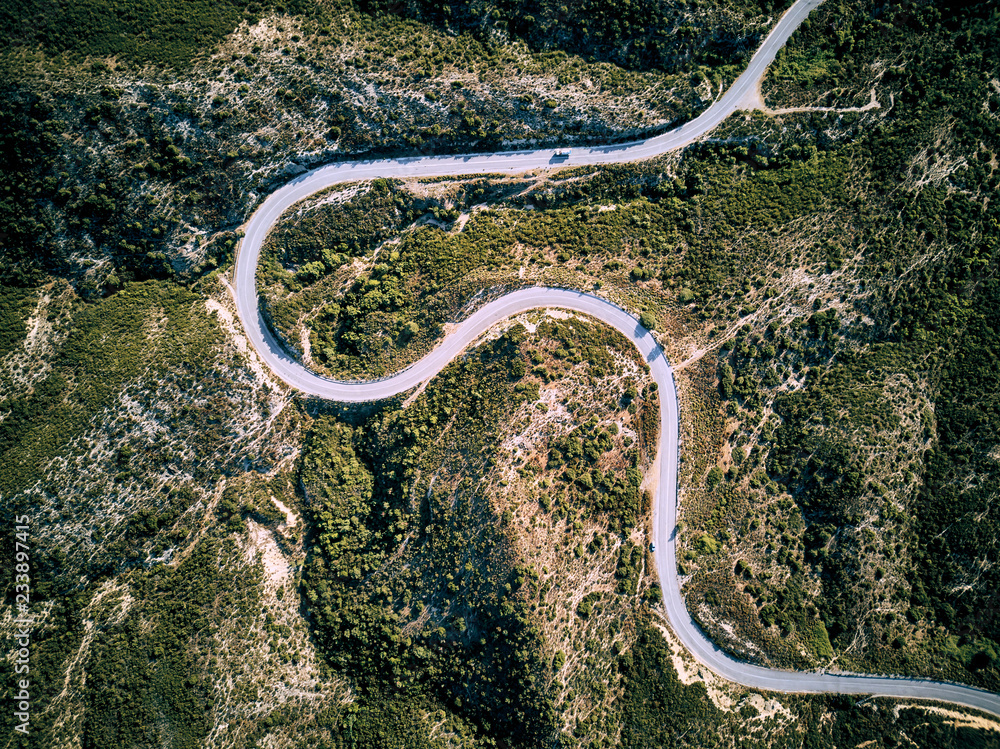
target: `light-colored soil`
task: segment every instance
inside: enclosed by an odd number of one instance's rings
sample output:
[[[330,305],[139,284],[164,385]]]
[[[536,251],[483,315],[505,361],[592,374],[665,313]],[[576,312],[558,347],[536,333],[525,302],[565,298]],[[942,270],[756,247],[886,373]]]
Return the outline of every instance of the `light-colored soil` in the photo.
[[[956,727],[965,727],[1000,733],[1000,720],[985,717],[981,715],[964,713],[943,707],[923,705],[907,705],[901,704],[896,707],[896,713],[903,707],[908,707],[929,713],[943,716],[950,719],[948,723]]]

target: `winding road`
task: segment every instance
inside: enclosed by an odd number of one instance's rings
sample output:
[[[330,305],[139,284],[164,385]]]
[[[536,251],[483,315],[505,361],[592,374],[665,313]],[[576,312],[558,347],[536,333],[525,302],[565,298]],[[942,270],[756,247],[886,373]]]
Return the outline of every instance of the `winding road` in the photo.
[[[284,211],[303,198],[334,184],[384,177],[423,177],[483,173],[518,173],[552,166],[609,164],[646,159],[682,147],[712,130],[735,110],[757,100],[756,92],[767,66],[798,25],[823,0],[798,0],[782,17],[732,87],[697,119],[663,135],[629,144],[574,149],[569,159],[558,159],[552,150],[348,162],[328,165],[302,175],[270,195],[250,218],[238,251],[233,290],[237,309],[251,346],[276,375],[294,389],[330,400],[357,402],[384,399],[406,391],[430,379],[494,324],[512,315],[537,308],[560,308],[587,314],[621,331],[637,348],[648,363],[661,395],[661,446],[652,469],[661,472],[652,511],[656,557],[666,613],[677,636],[699,662],[724,678],[752,688],[782,692],[858,694],[949,702],[1000,716],[1000,695],[957,684],[909,678],[832,673],[794,672],[760,667],[733,658],[714,645],[691,618],[684,604],[676,569],[675,552],[679,434],[676,389],[672,369],[657,341],[632,315],[598,296],[570,290],[540,287],[524,288],[487,304],[456,326],[427,356],[394,376],[371,382],[339,382],[314,374],[288,355],[271,334],[260,313],[254,275],[265,236]]]

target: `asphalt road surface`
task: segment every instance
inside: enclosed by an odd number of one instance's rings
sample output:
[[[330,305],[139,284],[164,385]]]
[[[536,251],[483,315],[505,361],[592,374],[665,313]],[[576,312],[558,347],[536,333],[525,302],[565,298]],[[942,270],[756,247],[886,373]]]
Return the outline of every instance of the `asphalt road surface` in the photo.
[[[685,146],[715,128],[744,102],[752,100],[766,68],[797,26],[823,0],[798,0],[782,17],[733,86],[698,118],[666,134],[629,144],[572,149],[569,159],[557,157],[552,150],[347,162],[328,165],[302,175],[268,197],[248,221],[238,253],[233,289],[239,315],[252,348],[282,381],[305,393],[336,401],[371,401],[391,397],[427,381],[498,321],[530,309],[559,308],[585,313],[621,331],[637,348],[650,366],[652,375],[659,386],[661,413],[661,446],[652,469],[660,472],[653,508],[655,555],[667,616],[676,634],[698,661],[722,677],[749,687],[782,692],[855,694],[943,701],[977,709],[1000,717],[1000,695],[955,684],[901,677],[784,671],[752,665],[730,657],[713,644],[692,619],[685,607],[676,570],[675,551],[679,433],[676,391],[672,371],[660,346],[633,316],[602,298],[571,290],[537,287],[519,290],[485,305],[461,323],[424,358],[391,377],[369,382],[338,382],[313,373],[289,356],[271,334],[260,315],[254,276],[263,240],[280,215],[298,201],[331,185],[375,178],[424,177],[480,173],[519,173],[543,168],[628,162],[650,158]]]

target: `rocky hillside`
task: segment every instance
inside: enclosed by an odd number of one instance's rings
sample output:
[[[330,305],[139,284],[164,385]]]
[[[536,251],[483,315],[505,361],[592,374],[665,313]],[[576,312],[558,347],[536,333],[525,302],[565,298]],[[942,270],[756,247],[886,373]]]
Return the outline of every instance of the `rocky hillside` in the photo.
[[[761,694],[722,683],[693,664],[666,627],[647,550],[648,493],[659,397],[629,346],[593,321],[549,311],[504,322],[419,392],[355,409],[296,396],[262,369],[234,319],[227,281],[240,225],[262,195],[311,164],[355,154],[416,153],[620,137],[690,115],[732,78],[774,7],[739,3],[640,3],[612,20],[603,6],[417,1],[395,4],[157,4],[47,4],[0,5],[12,42],[0,54],[0,168],[8,179],[0,203],[0,568],[29,565],[31,734],[18,734],[12,712],[1,718],[10,747],[533,747],[998,746],[996,721],[936,706]],[[483,298],[526,283],[549,283],[597,291],[653,324],[678,372],[683,422],[681,565],[690,610],[725,648],[763,664],[916,673],[998,689],[997,582],[997,205],[1000,164],[995,12],[974,2],[945,15],[931,4],[847,5],[829,2],[781,56],[762,96],[771,110],[735,116],[703,144],[647,164],[502,178],[362,183],[315,197],[292,210],[271,235],[259,274],[271,323],[307,363],[330,374],[379,375],[413,361]],[[16,578],[4,578],[0,622],[7,660],[15,663]],[[14,667],[4,667],[4,696],[16,695]]]

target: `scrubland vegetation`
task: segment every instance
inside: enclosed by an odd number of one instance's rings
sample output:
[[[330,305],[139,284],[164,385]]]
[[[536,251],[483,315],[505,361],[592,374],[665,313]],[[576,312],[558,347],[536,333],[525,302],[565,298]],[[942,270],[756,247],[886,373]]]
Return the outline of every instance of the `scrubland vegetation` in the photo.
[[[251,528],[271,527],[283,547],[292,551],[302,539],[276,526],[284,519],[269,497],[295,495],[278,477],[260,486],[251,467],[275,466],[295,442],[298,419],[280,394],[246,367],[207,307],[205,295],[167,282],[132,283],[107,299],[87,303],[62,281],[51,281],[29,297],[7,295],[6,316],[20,309],[21,340],[2,358],[3,426],[2,441],[3,559],[12,564],[14,516],[29,516],[33,629],[31,664],[33,741],[74,742],[89,746],[143,746],[165,734],[175,746],[216,745],[220,723],[234,736],[264,735],[272,725],[299,726],[306,736],[315,733],[317,716],[349,695],[345,683],[325,678],[322,691],[315,691],[320,669],[297,607],[294,580],[287,574],[277,595],[276,572],[261,564]],[[9,669],[4,684],[9,690],[15,673]]]
[[[880,96],[891,92],[896,108],[890,116],[873,109],[851,142],[840,143],[812,130],[737,144],[706,144],[652,166],[570,171],[475,211],[462,226],[450,221],[469,204],[447,193],[402,219],[394,237],[374,254],[337,281],[352,292],[378,293],[385,272],[389,289],[408,288],[374,311],[363,350],[372,375],[395,368],[425,351],[400,335],[414,308],[437,313],[417,325],[433,341],[442,323],[457,317],[487,277],[499,288],[557,278],[655,312],[674,340],[666,342],[676,362],[696,354],[684,371],[685,443],[697,446],[686,459],[685,538],[690,600],[708,628],[743,656],[801,667],[831,663],[862,670],[928,673],[997,688],[996,596],[991,577],[995,516],[987,499],[995,473],[989,403],[991,314],[996,240],[989,191],[996,183],[996,128],[986,58],[969,58],[962,87],[941,83],[954,68],[943,42],[965,27],[970,48],[985,50],[989,18],[970,7],[966,16],[943,23],[930,11],[863,27],[883,45],[918,26],[924,35],[905,39],[907,55],[919,53],[905,75],[941,87],[920,94],[902,85],[897,72],[878,81]],[[317,342],[355,317],[338,302],[317,315],[303,305],[294,319]],[[425,279],[426,266],[407,265],[408,255],[429,244],[446,274]],[[348,357],[328,370],[359,375],[358,357]],[[797,127],[819,120],[836,129],[835,115],[803,114]],[[425,227],[412,223],[430,208],[447,219]],[[294,227],[285,225],[283,241],[294,247]],[[738,622],[735,636],[712,624]],[[401,201],[414,200],[410,186],[401,186]],[[494,252],[493,246],[515,247],[514,255]],[[468,285],[477,264],[486,272]]]
[[[476,1],[444,2],[437,0],[406,0],[396,3],[379,0],[364,0],[361,6],[377,14],[388,13],[420,19],[445,28],[487,38],[501,34],[519,37],[536,49],[558,48],[632,69],[681,69],[692,66],[736,66],[749,59],[770,23],[790,2],[726,2],[702,6],[679,2],[663,1],[612,6],[587,0],[569,5],[511,0],[488,5]]]
[[[903,29],[923,28],[926,34],[904,40],[920,49],[903,88],[895,71],[878,85],[893,93],[897,113],[850,150],[867,165],[870,188],[840,237],[817,243],[828,255],[809,306],[786,325],[773,317],[747,327],[722,350],[717,376],[729,420],[718,464],[709,473],[691,476],[708,487],[698,524],[732,546],[703,554],[693,542],[696,597],[727,612],[717,619],[746,622],[743,644],[770,639],[773,657],[798,663],[834,663],[879,671],[924,671],[997,689],[996,586],[982,560],[995,556],[996,518],[983,496],[997,480],[990,427],[993,362],[987,351],[997,326],[989,320],[996,262],[995,205],[984,198],[999,181],[989,155],[997,150],[997,121],[989,105],[993,92],[988,79],[971,75],[968,86],[952,85],[954,56],[943,47],[956,25],[964,24],[962,48],[984,50],[990,22],[972,7],[945,23],[927,8],[902,17]],[[900,41],[900,29],[875,22],[871,26]],[[960,152],[966,166],[934,169]],[[770,507],[771,521],[752,508],[757,502]],[[735,587],[744,592],[735,598],[724,592]]]
[[[38,526],[36,661],[39,738],[141,747],[167,734],[172,746],[252,745],[264,741],[305,746],[544,745],[557,740],[564,745],[747,746],[801,731],[799,720],[756,719],[748,695],[734,694],[742,712],[720,711],[700,685],[680,682],[649,606],[659,600],[642,541],[645,508],[629,475],[649,464],[656,421],[655,396],[627,344],[591,322],[530,317],[500,336],[448,368],[405,410],[389,408],[350,424],[316,404],[263,399],[259,420],[221,405],[209,411],[223,422],[199,440],[168,438],[174,414],[195,407],[206,383],[216,381],[242,399],[262,385],[234,359],[214,359],[212,375],[166,387],[175,365],[166,348],[146,346],[149,380],[135,374],[118,384],[135,420],[131,428],[102,416],[44,465],[45,492],[20,494],[15,509],[50,521]],[[191,319],[173,335],[217,342],[220,332],[210,314],[188,305],[193,296],[159,283],[125,288],[93,323],[92,336],[111,338],[130,303],[141,310],[154,298],[166,314]],[[900,723],[862,710],[854,734],[899,736]],[[817,738],[839,728],[848,713],[807,703]],[[132,510],[101,487],[102,475],[122,483],[131,474]],[[80,326],[92,304],[74,303],[53,319],[71,329]],[[297,512],[310,530],[304,541],[271,497]],[[84,512],[93,531],[81,547],[73,519]],[[921,716],[951,741],[964,730]],[[93,444],[88,471],[77,469],[76,449]],[[258,430],[233,447],[229,424]],[[280,459],[292,445],[302,445],[294,466]],[[78,367],[75,388],[85,390],[92,375]],[[207,472],[195,481],[184,477],[208,458]],[[146,335],[157,342],[168,328],[145,326]],[[249,455],[271,476],[242,468]],[[537,441],[503,448],[519,435],[536,435]],[[87,584],[66,588],[82,571]],[[61,531],[76,543],[55,541]]]
[[[0,282],[31,285],[50,272],[73,278],[77,287],[95,295],[112,293],[127,281],[169,277],[185,283],[229,261],[237,238],[234,233],[261,195],[315,163],[364,154],[403,154],[485,150],[536,143],[626,137],[688,117],[708,103],[712,89],[734,73],[742,57],[695,61],[678,49],[702,50],[706,34],[726,36],[766,25],[767,15],[750,7],[718,13],[708,7],[687,36],[656,39],[657,54],[679,54],[677,61],[653,68],[620,67],[613,51],[593,61],[571,53],[571,39],[541,49],[487,30],[461,33],[346,3],[178,3],[32,3],[0,5],[10,42],[0,53],[0,167],[13,188],[0,201],[0,228],[4,245]],[[733,18],[730,30],[716,31],[715,15]],[[617,48],[630,47],[625,34]]]
[[[536,313],[511,322],[449,367],[411,400],[347,409],[291,396],[245,355],[215,268],[229,264],[239,225],[259,196],[306,164],[356,152],[412,153],[614,135],[688,116],[737,69],[780,6],[645,3],[612,18],[599,6],[412,2],[368,5],[160,5],[153,24],[148,6],[4,5],[3,89],[0,316],[0,554],[10,567],[12,516],[28,513],[33,525],[33,736],[19,745],[396,747],[493,746],[997,746],[997,733],[982,722],[880,700],[762,696],[699,676],[665,633],[645,532],[649,499],[642,478],[655,450],[658,397],[636,356],[619,337],[590,321]],[[877,110],[735,116],[710,140],[658,162],[524,177],[364,183],[309,199],[278,224],[259,272],[271,325],[316,370],[358,377],[385,374],[420,356],[475,303],[524,283],[553,283],[602,293],[653,323],[678,372],[683,422],[681,569],[690,610],[718,642],[745,658],[774,665],[910,673],[1000,689],[998,537],[997,192],[998,178],[996,15],[989,6],[840,4],[829,0],[780,56],[764,92],[770,106],[861,106],[875,90]]]

